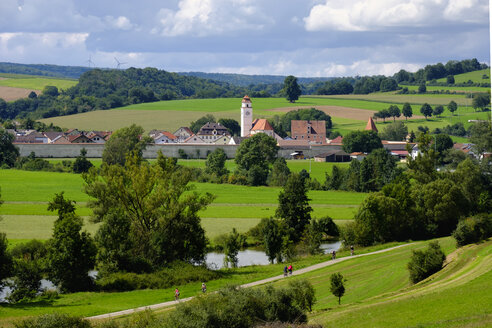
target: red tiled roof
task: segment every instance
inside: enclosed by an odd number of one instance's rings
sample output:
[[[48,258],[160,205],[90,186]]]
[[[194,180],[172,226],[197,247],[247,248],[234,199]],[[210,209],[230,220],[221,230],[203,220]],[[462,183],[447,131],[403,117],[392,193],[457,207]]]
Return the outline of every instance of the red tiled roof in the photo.
[[[162,131],[161,133],[170,139],[173,140],[177,138],[175,135],[167,131]]]
[[[343,137],[341,136],[336,137],[335,139],[331,140],[330,144],[342,144],[343,140]]]
[[[251,100],[249,96],[247,95],[245,95],[242,100],[242,102],[251,102]]]
[[[266,119],[258,119],[251,130],[252,131],[263,130],[261,131],[269,130],[273,131],[274,130],[270,124]]]

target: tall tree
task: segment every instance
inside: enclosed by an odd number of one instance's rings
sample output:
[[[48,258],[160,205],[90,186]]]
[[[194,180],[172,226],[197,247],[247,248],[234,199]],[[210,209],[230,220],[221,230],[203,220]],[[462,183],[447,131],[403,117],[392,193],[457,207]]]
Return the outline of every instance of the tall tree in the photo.
[[[486,94],[478,93],[473,95],[472,107],[475,109],[479,109],[483,111],[483,110],[489,106],[490,106],[491,102],[490,94]]]
[[[297,82],[297,78],[291,75],[286,77],[284,81],[284,85],[282,91],[286,96],[287,100],[292,103],[296,101],[302,93],[301,89],[298,84]]]
[[[482,154],[485,152],[492,152],[492,126],[490,122],[479,122],[473,124],[470,128],[470,140],[474,145],[475,150],[480,154]]]
[[[206,167],[205,172],[209,174],[214,174],[218,177],[228,174],[228,171],[225,167],[226,159],[227,161],[227,156],[222,148],[217,148],[217,149],[210,153],[207,157],[206,164],[205,162]]]
[[[400,121],[398,122],[394,122],[384,128],[384,129],[380,134],[381,139],[385,140],[400,141],[404,141],[406,136],[408,135],[408,130],[404,122]]]
[[[10,133],[5,130],[0,128],[0,167],[2,166],[13,167],[16,160],[19,155],[19,151],[17,147],[13,143],[15,137]]]
[[[406,120],[411,117],[413,116],[413,111],[411,105],[407,102],[403,104],[402,110],[402,114],[405,116]]]
[[[382,148],[382,144],[377,132],[373,131],[353,131],[347,134],[343,139],[343,148],[345,152],[350,153],[355,152],[359,152],[370,153],[373,149]]]
[[[277,158],[273,164],[271,173],[268,180],[268,184],[272,186],[284,186],[287,180],[291,173],[289,168],[288,168],[286,160],[284,158],[280,157],[281,158]]]
[[[425,117],[427,121],[427,117],[433,116],[432,115],[433,111],[432,108],[428,103],[424,103],[421,107],[420,111]]]
[[[276,211],[276,216],[284,220],[287,225],[290,229],[291,239],[295,242],[299,241],[305,229],[306,225],[310,223],[312,209],[309,205],[309,199],[307,195],[307,188],[304,180],[298,173],[292,173],[289,178],[283,190],[279,194],[279,205]]]
[[[265,185],[269,171],[269,165],[275,161],[277,157],[278,147],[275,139],[263,133],[258,133],[247,139],[242,142],[236,152],[235,161],[238,166],[237,173],[245,175],[251,185]]]
[[[112,218],[116,215],[127,219],[123,224],[129,223],[129,236],[133,239],[132,248],[132,253],[147,261],[150,265],[156,268],[176,260],[199,262],[203,260],[206,243],[205,234],[200,222],[198,212],[207,206],[215,198],[210,194],[201,195],[196,192],[192,192],[192,187],[189,183],[192,175],[184,168],[177,167],[175,159],[167,158],[159,153],[157,161],[152,164],[142,161],[138,155],[133,154],[127,158],[124,166],[103,164],[99,171],[93,170],[83,176],[85,183],[85,192],[94,199],[88,205],[94,209],[94,220],[104,222]]]
[[[239,122],[233,119],[226,119],[222,118],[218,120],[218,124],[219,123],[226,127],[231,134],[231,135],[235,136],[239,136],[241,131],[241,126],[240,128]]]
[[[53,211],[58,211],[58,219],[54,222],[53,236],[48,242],[48,251],[47,260],[49,269],[48,273],[49,279],[56,284],[60,285],[61,289],[70,292],[86,290],[90,287],[92,283],[91,279],[88,275],[88,271],[94,268],[96,252],[95,244],[87,232],[81,232],[83,224],[82,218],[75,214],[75,208],[72,200],[64,199],[63,192],[55,195],[54,199],[49,203],[48,210]]]
[[[74,162],[72,169],[74,173],[83,173],[88,172],[88,170],[94,165],[86,158],[87,150],[84,148],[82,148],[79,155]]]
[[[344,295],[345,291],[344,283],[345,279],[344,279],[342,274],[340,273],[333,273],[330,277],[330,281],[331,285],[330,290],[334,296],[338,297],[339,304],[340,306],[341,301],[341,297]]]
[[[224,262],[225,265],[230,264],[235,269],[238,265],[238,253],[241,248],[242,244],[242,238],[235,228],[233,228],[231,233],[227,237],[225,242],[225,246],[224,253],[225,253]]]
[[[452,100],[452,102],[451,100],[447,107],[450,112],[453,113],[457,110],[458,106],[456,102]]]
[[[401,113],[400,110],[397,105],[391,105],[388,110],[391,117],[393,117],[394,122],[396,118],[399,117],[400,117]]]
[[[150,141],[148,137],[142,137],[144,131],[142,127],[132,124],[131,126],[122,128],[114,132],[106,143],[103,151],[102,158],[103,162],[107,164],[115,164],[124,165],[126,157],[129,153],[134,151],[141,156],[146,146]]]
[[[274,260],[276,259],[278,263],[282,262],[282,255],[284,240],[287,234],[284,226],[281,221],[276,220],[272,218],[267,219],[262,219],[262,229],[261,233],[263,237],[263,243],[265,248],[265,252],[271,264],[273,264]]]
[[[432,113],[434,115],[437,117],[439,117],[444,111],[444,107],[441,105],[436,105]]]
[[[216,121],[215,117],[213,115],[209,114],[206,115],[200,118],[195,121],[192,121],[190,124],[190,128],[192,132],[196,134],[200,129],[202,126],[209,122],[211,123],[215,123]]]

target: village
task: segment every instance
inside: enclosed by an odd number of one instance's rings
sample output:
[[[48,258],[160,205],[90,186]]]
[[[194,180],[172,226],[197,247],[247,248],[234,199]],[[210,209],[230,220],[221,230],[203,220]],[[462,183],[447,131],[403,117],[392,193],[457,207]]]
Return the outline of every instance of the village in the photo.
[[[275,138],[280,149],[279,156],[289,159],[313,159],[319,162],[350,162],[353,158],[362,161],[368,154],[361,152],[346,153],[343,149],[343,137],[339,136],[333,139],[326,138],[326,121],[291,120],[290,136],[282,138],[276,133],[266,118],[253,119],[253,108],[251,99],[247,95],[242,99],[241,108],[241,136],[233,136],[225,126],[219,123],[208,122],[202,126],[196,134],[188,127],[180,127],[172,133],[167,131],[153,129],[147,134],[152,140],[152,150],[146,153],[146,157],[155,157],[159,149],[167,149],[164,153],[172,157],[178,157],[180,153],[189,158],[205,158],[211,149],[229,147],[228,158],[233,158],[236,147],[245,139],[258,133],[263,133]],[[63,132],[39,132],[35,130],[10,129],[9,132],[15,136],[14,144],[19,147],[21,156],[27,156],[32,152],[41,157],[73,157],[77,156],[82,146],[87,147],[90,157],[100,157],[106,141],[111,137],[112,131],[81,131],[77,129],[70,129]],[[407,138],[407,141],[394,141],[382,140],[383,147],[400,161],[404,162],[409,154],[407,144],[411,150],[410,155],[414,158],[419,153],[418,146]],[[474,157],[471,143],[455,143],[452,147]],[[379,132],[372,118],[369,118],[365,130]],[[46,148],[49,145],[74,145],[73,151],[67,151],[67,147]],[[186,152],[179,147],[190,150]]]

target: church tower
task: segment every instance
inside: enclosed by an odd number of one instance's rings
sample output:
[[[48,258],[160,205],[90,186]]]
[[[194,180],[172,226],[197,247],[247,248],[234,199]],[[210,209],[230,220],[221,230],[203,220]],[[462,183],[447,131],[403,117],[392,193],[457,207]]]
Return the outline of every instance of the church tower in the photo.
[[[252,128],[252,118],[253,114],[252,105],[250,98],[246,95],[242,100],[241,113],[241,137],[245,137],[249,135]]]

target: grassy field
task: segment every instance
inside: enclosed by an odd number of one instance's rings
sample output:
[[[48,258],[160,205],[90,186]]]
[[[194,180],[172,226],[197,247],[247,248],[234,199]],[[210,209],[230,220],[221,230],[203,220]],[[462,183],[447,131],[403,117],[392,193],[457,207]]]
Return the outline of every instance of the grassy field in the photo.
[[[426,103],[433,105],[446,105],[453,100],[459,105],[465,105],[472,102],[462,94],[411,94],[413,95],[405,94],[397,94],[394,92],[378,92],[365,95],[360,94],[324,96],[318,96],[321,97],[332,99],[360,100],[371,101],[382,103],[386,103],[386,106],[379,109],[388,108],[390,104],[402,104],[406,102],[420,105]]]
[[[97,231],[98,225],[89,222],[88,217],[92,214],[92,210],[85,205],[89,198],[83,191],[83,181],[80,175],[68,173],[44,172],[35,172],[16,170],[0,170],[0,185],[4,202],[0,209],[0,215],[4,216],[0,223],[0,231],[5,232],[8,238],[14,240],[35,238],[45,240],[51,236],[53,223],[56,218],[56,213],[49,212],[47,208],[48,202],[53,198],[54,194],[64,191],[66,197],[77,202],[76,214],[85,217],[85,229],[92,233]],[[196,192],[209,192],[217,196],[213,203],[200,213],[207,236],[212,239],[220,234],[230,232],[234,226],[239,232],[245,232],[258,223],[261,218],[274,216],[278,201],[278,194],[282,188],[274,187],[252,187],[226,184],[194,183]],[[309,195],[313,209],[312,215],[317,218],[329,216],[342,225],[344,220],[351,220],[356,212],[358,206],[368,194],[362,193],[331,191],[311,191]],[[311,162],[312,174],[324,182],[324,170],[331,172],[332,164]],[[294,172],[303,169],[309,170],[309,161],[288,161],[289,165]],[[204,160],[184,160],[179,163],[190,166],[204,166]],[[234,166],[233,161],[227,161],[229,169]],[[100,160],[96,160],[95,164],[100,166]]]
[[[66,89],[73,86],[79,82],[77,80],[69,79],[56,78],[33,76],[28,75],[12,74],[8,74],[0,73],[0,78],[5,78],[0,80],[0,86],[4,86],[27,89],[43,90],[44,86],[55,86],[59,89]]]
[[[475,83],[490,83],[490,77],[491,73],[490,72],[490,68],[487,68],[487,69],[476,71],[460,74],[454,76],[455,80],[455,83],[465,83],[469,81],[470,80],[474,82]],[[437,80],[439,82],[446,82],[446,78],[442,78]],[[488,76],[488,78],[484,79],[482,77],[484,74]]]

